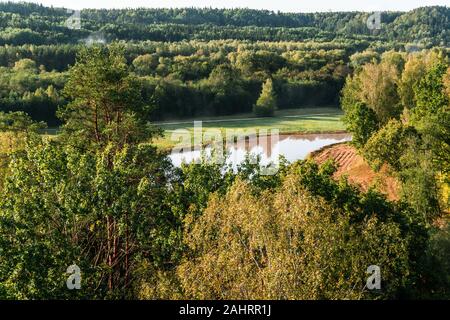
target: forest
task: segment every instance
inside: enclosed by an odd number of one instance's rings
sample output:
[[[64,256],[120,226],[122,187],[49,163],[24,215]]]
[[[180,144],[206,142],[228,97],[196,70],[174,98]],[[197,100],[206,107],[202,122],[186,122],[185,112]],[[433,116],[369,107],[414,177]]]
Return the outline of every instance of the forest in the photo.
[[[418,42],[428,45],[446,45],[449,41],[449,7],[422,7],[409,12],[382,12],[382,22],[385,27],[375,34],[365,26],[370,12],[288,13],[245,9],[182,8],[178,9],[157,9],[83,10],[81,14],[82,25],[80,30],[69,30],[62,24],[72,14],[61,8],[50,8],[35,4],[27,3],[18,4],[7,2],[0,4],[1,18],[1,38],[4,44],[18,45],[31,43],[36,45],[62,43],[75,43],[89,36],[93,32],[101,32],[108,40],[117,40],[138,41],[143,40],[166,41],[235,39],[256,41],[331,40],[336,38],[381,40],[385,41]]]
[[[383,13],[385,27],[375,32],[366,28],[367,12],[298,14],[240,9],[160,9],[82,10],[80,31],[63,26],[69,15],[65,9],[29,4],[0,3],[0,299],[174,299],[225,300],[229,299],[322,300],[450,299],[450,56],[450,8],[428,7],[406,12]],[[336,178],[337,164],[331,160],[319,164],[311,158],[290,163],[281,157],[279,170],[273,175],[261,175],[261,164],[249,158],[236,167],[205,161],[174,166],[167,153],[154,143],[163,133],[154,121],[255,112],[256,117],[272,117],[275,109],[333,106],[343,109],[345,128],[353,137],[349,144],[377,172],[384,171],[398,183],[398,198],[390,199],[374,185],[364,191],[345,177]],[[382,290],[367,289],[367,266],[382,266]],[[67,290],[67,267],[75,263],[83,273],[80,290]],[[46,127],[60,127],[60,134],[52,136],[41,134]],[[83,43],[93,33],[103,41]]]
[[[56,115],[57,105],[69,103],[61,91],[66,81],[68,68],[74,65],[77,52],[86,43],[118,41],[124,43],[127,62],[143,84],[143,96],[155,111],[149,115],[149,120],[159,120],[207,115],[214,116],[251,112],[259,96],[262,84],[270,77],[274,83],[274,89],[277,94],[277,104],[280,109],[317,106],[338,106],[340,93],[347,75],[361,64],[380,57],[381,53],[390,50],[410,52],[438,46],[447,49],[450,39],[450,10],[445,7],[427,7],[404,13],[383,13],[381,31],[366,28],[367,13],[338,13],[292,14],[240,9],[233,10],[203,9],[157,9],[85,10],[81,12],[81,29],[70,29],[64,23],[70,16],[66,9],[44,7],[36,4],[1,2],[0,7],[0,109],[6,111],[25,111],[36,121],[46,121],[51,127],[62,124]]]

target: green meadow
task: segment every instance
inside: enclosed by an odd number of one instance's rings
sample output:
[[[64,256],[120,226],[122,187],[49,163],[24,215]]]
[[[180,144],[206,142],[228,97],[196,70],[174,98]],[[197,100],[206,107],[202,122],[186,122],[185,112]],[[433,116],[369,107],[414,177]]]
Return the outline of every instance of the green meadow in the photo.
[[[209,118],[200,118],[184,120],[177,120],[154,123],[163,129],[163,136],[154,141],[160,147],[165,149],[173,147],[177,143],[176,136],[177,130],[187,130],[193,137],[194,125],[194,121],[201,121],[202,130],[219,129],[224,136],[227,129],[252,131],[269,130],[278,129],[280,134],[320,133],[339,132],[344,131],[345,127],[342,121],[342,111],[336,108],[329,107],[325,108],[307,108],[282,110],[276,111],[274,117],[256,118],[251,114],[243,114],[236,116],[229,116]]]

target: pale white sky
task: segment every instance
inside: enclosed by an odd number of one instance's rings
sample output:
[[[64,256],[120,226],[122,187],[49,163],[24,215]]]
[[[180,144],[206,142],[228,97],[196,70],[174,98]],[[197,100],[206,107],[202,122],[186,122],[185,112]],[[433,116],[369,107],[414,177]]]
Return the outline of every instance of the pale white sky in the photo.
[[[144,7],[154,8],[165,7],[201,7],[230,8],[245,7],[259,9],[267,9],[276,11],[295,12],[336,11],[405,11],[424,6],[439,5],[450,6],[450,0],[307,0],[206,0],[29,0],[29,2],[41,3],[47,6],[63,7],[72,9],[93,8],[111,8]]]

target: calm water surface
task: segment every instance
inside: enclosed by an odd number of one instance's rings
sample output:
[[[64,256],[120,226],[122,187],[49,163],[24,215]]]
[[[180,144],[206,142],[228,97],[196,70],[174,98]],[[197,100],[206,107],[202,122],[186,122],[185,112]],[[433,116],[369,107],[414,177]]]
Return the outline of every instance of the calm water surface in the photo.
[[[278,139],[263,139],[259,141],[251,142],[242,140],[238,141],[233,145],[227,147],[228,154],[227,163],[232,164],[234,167],[243,161],[248,151],[252,155],[261,155],[261,164],[267,164],[277,160],[279,155],[283,156],[290,162],[305,159],[309,153],[316,151],[328,145],[349,141],[351,140],[351,135],[347,133],[338,133],[334,134],[312,134],[290,135],[280,135]],[[171,153],[170,158],[175,166],[179,166],[184,162],[189,163],[193,161],[199,161],[202,154],[202,150],[181,150],[183,151]],[[209,146],[204,148],[204,153],[210,156],[212,148]]]

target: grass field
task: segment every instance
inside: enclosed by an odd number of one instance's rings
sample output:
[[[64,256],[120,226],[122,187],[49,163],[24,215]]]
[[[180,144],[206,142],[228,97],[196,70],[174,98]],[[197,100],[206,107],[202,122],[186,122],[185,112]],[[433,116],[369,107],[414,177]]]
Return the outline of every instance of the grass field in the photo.
[[[236,116],[231,116],[211,118],[200,118],[178,121],[168,121],[155,123],[164,130],[164,136],[154,141],[158,146],[165,149],[173,147],[177,141],[172,141],[171,137],[175,130],[184,129],[192,133],[194,128],[194,121],[202,121],[202,125],[203,131],[210,129],[220,129],[223,135],[227,129],[261,130],[262,129],[278,129],[281,134],[308,133],[333,132],[345,131],[345,127],[341,119],[343,114],[341,110],[336,108],[304,108],[298,109],[281,110],[276,112],[274,117],[266,118],[255,118],[253,114],[243,114]]]

